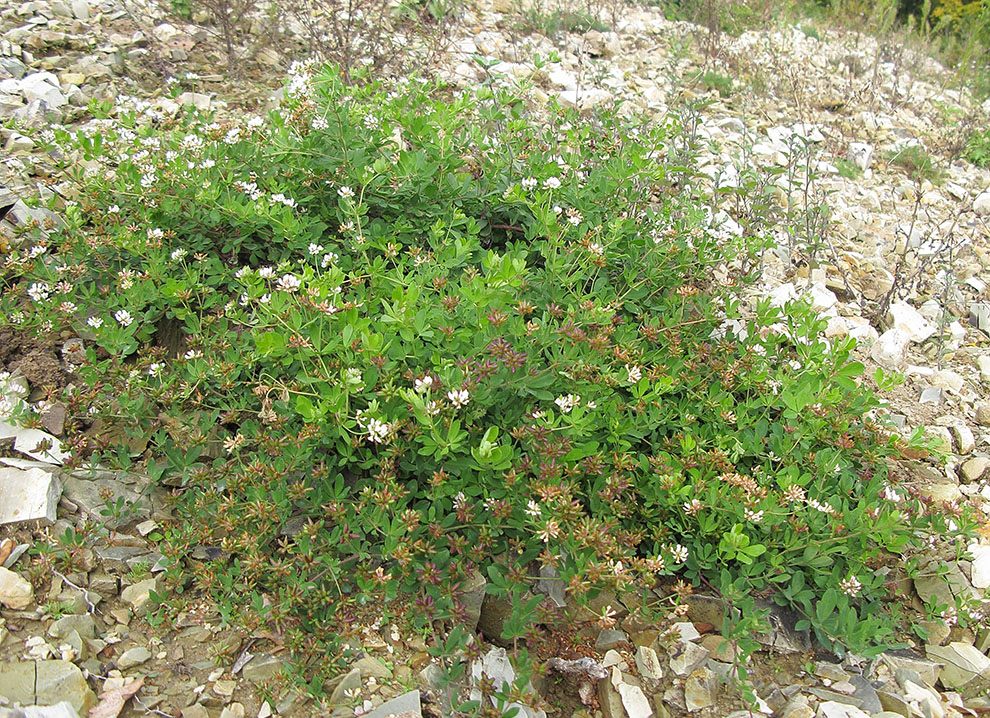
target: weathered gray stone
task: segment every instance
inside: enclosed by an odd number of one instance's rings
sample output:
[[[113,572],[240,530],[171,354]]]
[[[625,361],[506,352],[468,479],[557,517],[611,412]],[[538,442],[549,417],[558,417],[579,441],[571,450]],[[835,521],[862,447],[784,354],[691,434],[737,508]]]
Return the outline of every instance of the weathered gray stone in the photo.
[[[19,661],[0,665],[0,695],[12,702],[18,702],[25,705],[53,705],[66,700],[78,713],[85,714],[96,702],[96,696],[87,684],[79,668],[69,661],[57,660],[42,660],[40,661]]]
[[[977,456],[969,459],[962,465],[961,470],[963,479],[968,483],[978,481],[985,473],[990,466],[990,458],[981,456]]]
[[[421,708],[421,700],[419,690],[413,690],[390,700],[368,713],[362,718],[388,718],[393,715],[399,718],[418,718],[422,715]]]
[[[52,623],[48,630],[48,635],[53,638],[60,639],[64,637],[73,631],[77,631],[81,637],[88,638],[94,638],[96,634],[96,628],[94,618],[89,614],[83,614],[79,615],[70,615],[64,616]]]
[[[16,709],[0,708],[0,718],[79,718],[79,714],[68,701],[63,701],[56,704],[48,706],[26,706]]]
[[[380,659],[370,656],[364,656],[356,661],[353,665],[354,668],[358,668],[361,672],[362,679],[366,681],[368,677],[373,677],[377,680],[384,680],[392,677],[392,671],[384,665]]]
[[[623,631],[611,629],[604,629],[599,632],[595,646],[596,650],[605,651],[615,648],[621,644],[629,642],[628,636]]]
[[[692,712],[706,708],[715,703],[718,685],[718,678],[715,673],[706,667],[701,667],[692,673],[685,682],[685,703],[688,711]]]
[[[14,610],[22,610],[30,606],[34,600],[33,589],[31,584],[18,574],[0,566],[0,604]]]
[[[783,707],[779,712],[780,718],[814,718],[816,712],[810,706],[808,699],[803,695],[799,693],[791,698]]]
[[[117,660],[117,668],[123,671],[140,665],[148,661],[152,658],[152,654],[148,648],[144,646],[138,646],[128,650],[121,654]]]
[[[953,642],[945,646],[926,646],[926,655],[944,664],[940,679],[943,685],[949,689],[957,690],[966,698],[974,697],[990,687],[990,659],[971,645],[960,642]]]
[[[692,642],[680,642],[673,650],[670,655],[670,667],[673,673],[678,676],[688,676],[701,666],[708,659],[710,654],[708,650]]]
[[[944,577],[938,575],[941,563],[931,563],[926,566],[921,574],[914,579],[915,590],[923,601],[928,604],[936,604],[944,606],[954,606],[956,596],[977,598],[976,593],[957,564],[953,563],[946,564]]]
[[[283,660],[275,656],[263,654],[260,654],[253,657],[243,668],[241,674],[245,679],[255,683],[261,683],[272,678],[282,670],[285,665]]]
[[[157,591],[157,578],[151,578],[131,585],[123,589],[120,596],[121,600],[129,605],[136,616],[142,616],[147,612],[150,599],[150,592]]]
[[[854,706],[833,701],[825,701],[818,706],[817,718],[870,718],[869,714]]]
[[[471,575],[461,585],[462,594],[460,600],[464,605],[466,613],[465,622],[467,630],[473,633],[477,630],[478,624],[481,614],[487,581],[476,568]]]
[[[640,676],[645,679],[655,681],[660,681],[663,677],[663,672],[657,654],[652,648],[645,646],[638,646],[635,658],[636,665]]]
[[[37,468],[23,470],[11,467],[0,466],[0,525],[30,521],[42,521],[48,524],[54,523],[57,517],[57,507],[62,491],[60,482],[52,472]]]
[[[351,691],[360,691],[362,684],[360,668],[353,668],[346,673],[334,689],[329,700],[329,705],[334,706],[347,705],[350,699],[345,694]]]

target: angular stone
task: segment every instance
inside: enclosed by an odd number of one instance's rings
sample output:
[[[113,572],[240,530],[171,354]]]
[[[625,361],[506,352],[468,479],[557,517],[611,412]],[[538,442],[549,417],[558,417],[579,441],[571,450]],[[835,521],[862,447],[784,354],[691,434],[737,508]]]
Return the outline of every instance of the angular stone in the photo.
[[[934,373],[930,380],[933,386],[944,389],[958,395],[962,390],[965,385],[965,380],[963,376],[953,371],[944,369]]]
[[[966,698],[972,698],[990,688],[990,659],[973,646],[962,642],[953,642],[945,646],[926,646],[926,652],[928,656],[944,664],[940,679],[943,685],[949,689],[957,690]]]
[[[38,661],[22,661],[0,664],[0,695],[12,702],[18,702],[25,705],[53,705],[64,701],[68,702],[77,713],[86,714],[96,703],[96,696],[87,684],[79,668],[69,661],[57,660],[42,660]]]
[[[354,662],[353,667],[359,669],[363,680],[367,680],[368,677],[373,677],[377,680],[385,680],[392,677],[392,671],[384,665],[380,659],[370,656],[365,656]]]
[[[978,481],[986,472],[990,465],[990,458],[979,456],[968,459],[961,468],[963,479],[968,483]]]
[[[474,633],[477,629],[485,596],[487,580],[476,568],[470,577],[464,580],[460,587],[463,592],[460,599],[465,609],[465,621],[467,630]]]
[[[906,349],[911,337],[900,329],[889,329],[879,336],[871,348],[870,354],[874,361],[888,368],[898,368],[904,365]]]
[[[42,521],[48,524],[54,523],[57,517],[57,506],[62,493],[61,484],[52,472],[37,468],[23,470],[11,467],[0,467],[0,525],[29,521]]]
[[[22,610],[27,608],[33,603],[34,597],[32,585],[18,574],[0,566],[0,604],[14,610]]]
[[[968,454],[974,450],[976,442],[974,434],[971,429],[962,424],[953,424],[950,428],[955,440],[956,449],[959,454]]]
[[[117,660],[117,668],[123,671],[140,665],[148,661],[152,658],[152,654],[148,648],[143,646],[139,646],[130,649],[121,654]]]
[[[990,191],[985,191],[976,197],[973,203],[973,209],[979,216],[990,216]]]
[[[975,417],[978,425],[986,427],[986,426],[990,426],[990,403],[982,402],[976,405]]]
[[[681,642],[676,647],[670,656],[670,667],[673,673],[678,676],[688,676],[703,664],[708,659],[710,654],[708,650],[694,643],[688,642]]]
[[[891,328],[904,332],[909,337],[910,341],[920,343],[925,341],[937,332],[937,328],[929,322],[925,318],[919,311],[906,302],[901,301],[891,304],[888,315]]]
[[[814,718],[815,712],[810,706],[807,697],[799,693],[791,698],[779,711],[780,718]],[[775,712],[774,715],[779,713]]]
[[[599,632],[595,646],[596,650],[605,651],[615,648],[621,644],[629,642],[628,636],[622,631],[611,629],[604,629]]]
[[[347,692],[356,691],[360,691],[362,684],[360,669],[352,668],[334,688],[329,700],[329,706],[335,706],[346,705],[350,700],[346,695]]]
[[[653,714],[653,710],[649,701],[639,686],[636,686],[623,682],[615,686],[621,700],[623,707],[628,718],[650,718]]]
[[[718,678],[715,673],[706,667],[702,667],[692,673],[685,682],[685,702],[688,712],[692,712],[706,708],[714,704],[716,697],[718,685]]]
[[[870,718],[869,714],[854,706],[833,701],[825,701],[818,706],[817,718]]]
[[[48,630],[48,635],[53,638],[58,639],[63,638],[73,631],[76,631],[81,637],[88,638],[94,638],[96,634],[96,629],[95,622],[91,614],[87,614],[65,616],[52,623]]]
[[[874,150],[873,146],[869,144],[860,142],[852,142],[848,145],[847,152],[847,157],[852,164],[862,171],[869,169],[871,162]]]
[[[928,686],[934,686],[939,678],[943,664],[927,660],[919,655],[909,656],[896,654],[888,651],[880,655],[882,659],[892,671],[903,670],[909,670],[915,672]]]
[[[157,591],[157,578],[151,578],[131,585],[123,589],[120,596],[121,600],[130,605],[135,616],[142,616],[147,612],[150,599],[150,592]]]
[[[971,544],[968,549],[973,555],[971,570],[971,582],[973,587],[981,591],[990,587],[990,546],[975,544]]]
[[[388,718],[392,716],[399,718],[420,718],[422,715],[420,690],[413,690],[390,700],[363,716],[363,718]]]
[[[282,670],[285,664],[281,659],[275,656],[264,654],[260,654],[253,657],[243,668],[241,674],[245,679],[255,683],[261,683],[272,678]]]
[[[638,672],[641,677],[648,680],[659,681],[663,679],[663,672],[657,654],[653,649],[646,646],[639,646],[635,656],[635,660]]]

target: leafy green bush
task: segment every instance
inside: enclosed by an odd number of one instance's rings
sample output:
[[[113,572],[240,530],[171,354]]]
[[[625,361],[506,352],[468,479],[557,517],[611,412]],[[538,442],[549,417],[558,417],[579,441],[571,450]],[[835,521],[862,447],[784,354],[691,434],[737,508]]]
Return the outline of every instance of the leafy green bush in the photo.
[[[964,155],[967,160],[978,167],[986,167],[990,166],[990,130],[984,129],[985,130],[973,132],[967,140]]]
[[[677,156],[678,127],[604,111],[591,119],[554,107],[529,116],[526,101],[506,90],[449,94],[417,80],[391,87],[348,88],[331,69],[312,77],[298,69],[279,112],[234,124],[189,115],[160,132],[128,112],[94,130],[38,138],[79,173],[80,195],[66,211],[67,224],[40,252],[23,245],[10,259],[1,310],[25,331],[69,331],[85,337],[87,360],[67,401],[78,460],[110,462],[129,453],[92,424],[126,416],[127,433],[151,438],[149,471],[179,492],[182,521],[169,528],[170,591],[186,588],[178,563],[195,543],[219,548],[195,570],[196,587],[217,596],[227,616],[280,628],[305,661],[334,654],[333,629],[373,596],[410,595],[426,625],[464,616],[463,582],[477,566],[518,608],[504,638],[524,638],[542,614],[528,593],[533,563],[555,567],[571,595],[580,599],[603,587],[624,590],[673,574],[714,587],[745,610],[755,589],[797,609],[824,642],[868,652],[892,639],[884,565],[946,522],[891,485],[885,461],[901,445],[870,418],[878,399],[854,380],[864,367],[849,361],[852,340],[829,344],[818,337],[824,323],[805,305],[758,302],[743,319],[738,297],[764,241],[731,233],[693,198],[693,174],[662,159]],[[169,349],[151,346],[175,322],[183,337]]]
[[[885,153],[885,157],[888,163],[904,169],[910,178],[915,181],[927,180],[935,184],[941,184],[945,176],[944,170],[937,166],[927,151],[921,145],[908,145],[896,150],[891,150]]]
[[[713,71],[707,71],[701,76],[700,81],[701,85],[707,90],[716,90],[721,98],[726,98],[730,96],[732,92],[733,84],[732,78],[726,75]]]

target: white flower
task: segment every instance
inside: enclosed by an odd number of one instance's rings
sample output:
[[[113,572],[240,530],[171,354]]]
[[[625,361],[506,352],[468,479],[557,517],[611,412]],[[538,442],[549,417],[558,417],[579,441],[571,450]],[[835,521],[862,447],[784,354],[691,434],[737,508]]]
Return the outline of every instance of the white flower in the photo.
[[[448,392],[447,396],[451,403],[456,407],[460,407],[466,405],[469,401],[469,393],[467,389],[461,389],[459,390],[452,390]]]
[[[533,518],[541,518],[541,509],[538,503],[533,500],[529,500],[526,507],[525,513],[529,516]]]
[[[116,204],[115,204],[110,207],[109,207],[107,211],[112,214],[116,214],[120,212],[120,207]]]
[[[282,291],[291,292],[296,292],[301,287],[302,283],[301,279],[291,274],[285,274],[277,282],[276,288]]]
[[[625,368],[627,372],[627,381],[630,383],[638,383],[642,378],[642,373],[641,368],[635,365],[626,364]]]
[[[323,251],[324,247],[316,243],[309,243],[307,250],[310,255],[314,255],[318,254]]]
[[[266,293],[260,297],[258,301],[262,304],[266,304],[270,302],[271,298],[271,293]]]
[[[273,278],[275,274],[274,268],[269,266],[258,268],[258,275],[260,278],[267,279]]]
[[[96,316],[92,316],[87,319],[87,325],[95,329],[99,329],[103,325],[104,321],[102,318]]]
[[[313,119],[311,123],[311,127],[315,130],[326,130],[329,126],[328,121],[323,116],[318,116]]]
[[[128,326],[133,322],[133,318],[128,311],[123,309],[117,311],[114,315],[114,317],[119,324],[124,327]]]
[[[688,549],[682,545],[678,544],[670,548],[670,551],[672,559],[675,563],[683,563],[687,561],[688,557]]]
[[[569,394],[565,396],[560,396],[554,400],[562,413],[567,414],[576,406],[580,404],[580,395]]]
[[[753,523],[759,523],[763,520],[764,516],[764,511],[760,510],[755,512],[745,507],[744,512],[745,518]]]
[[[690,501],[683,504],[682,508],[685,514],[690,515],[694,515],[698,513],[703,507],[702,503],[696,498]]]
[[[555,177],[550,177],[544,181],[544,187],[548,189],[556,189],[560,188],[562,184],[559,178]]]
[[[263,126],[265,121],[263,117],[257,116],[252,116],[247,122],[247,127],[252,129],[257,128]]]
[[[251,268],[247,266],[242,266],[235,274],[235,278],[242,279],[247,276],[252,272]]]
[[[422,393],[426,391],[431,387],[433,383],[433,379],[431,375],[427,375],[420,379],[416,379],[414,383],[414,388],[417,393]]]
[[[532,190],[536,188],[538,184],[538,180],[533,177],[529,177],[522,180],[521,183],[522,188],[526,190]]]
[[[440,403],[436,400],[432,400],[427,403],[426,408],[427,415],[434,416],[440,413],[441,409]]]
[[[33,283],[27,291],[28,295],[36,302],[39,302],[45,299],[47,299],[51,291],[51,287],[46,283]]]
[[[847,578],[839,583],[839,587],[842,592],[849,596],[856,596],[863,586],[856,576],[851,575]]]
[[[578,226],[582,221],[582,217],[581,213],[576,211],[568,212],[568,222],[574,226]]]
[[[339,258],[338,255],[332,252],[328,252],[322,256],[321,267],[327,267]]]
[[[11,324],[18,325],[23,323],[25,319],[24,313],[18,310],[13,312],[9,316],[9,320]]]
[[[164,367],[164,364],[159,362],[154,362],[149,366],[148,371],[149,376],[158,376],[161,372]]]
[[[29,253],[29,257],[34,258],[46,252],[47,248],[42,245],[36,245],[30,249]]]
[[[390,425],[375,418],[371,418],[367,424],[368,440],[373,443],[384,443],[390,430]]]
[[[173,261],[178,261],[184,258],[188,253],[186,249],[180,248],[173,251],[170,256]]]
[[[348,186],[343,186],[338,189],[338,193],[341,197],[346,198],[351,198],[355,196],[354,190]]]
[[[463,492],[458,492],[455,496],[453,500],[453,505],[455,509],[460,510],[464,509],[467,504],[467,498]]]
[[[588,246],[588,250],[593,254],[600,257],[604,255],[604,249],[602,245],[598,242],[591,242]]]
[[[161,239],[164,235],[164,231],[159,228],[149,228],[147,231],[147,237],[152,240]]]
[[[198,350],[188,350],[184,355],[185,360],[191,360],[203,357],[202,351]]]

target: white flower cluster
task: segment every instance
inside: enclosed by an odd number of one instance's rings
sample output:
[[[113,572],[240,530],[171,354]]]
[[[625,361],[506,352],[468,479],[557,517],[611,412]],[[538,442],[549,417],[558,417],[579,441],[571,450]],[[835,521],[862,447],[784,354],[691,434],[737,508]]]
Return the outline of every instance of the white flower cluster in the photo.
[[[367,440],[372,443],[386,443],[390,432],[393,429],[391,425],[373,417],[368,417],[363,410],[358,410],[355,418],[358,424],[367,434]]]
[[[554,402],[562,413],[567,414],[574,408],[580,404],[581,398],[579,395],[573,394],[558,396],[554,401]]]

